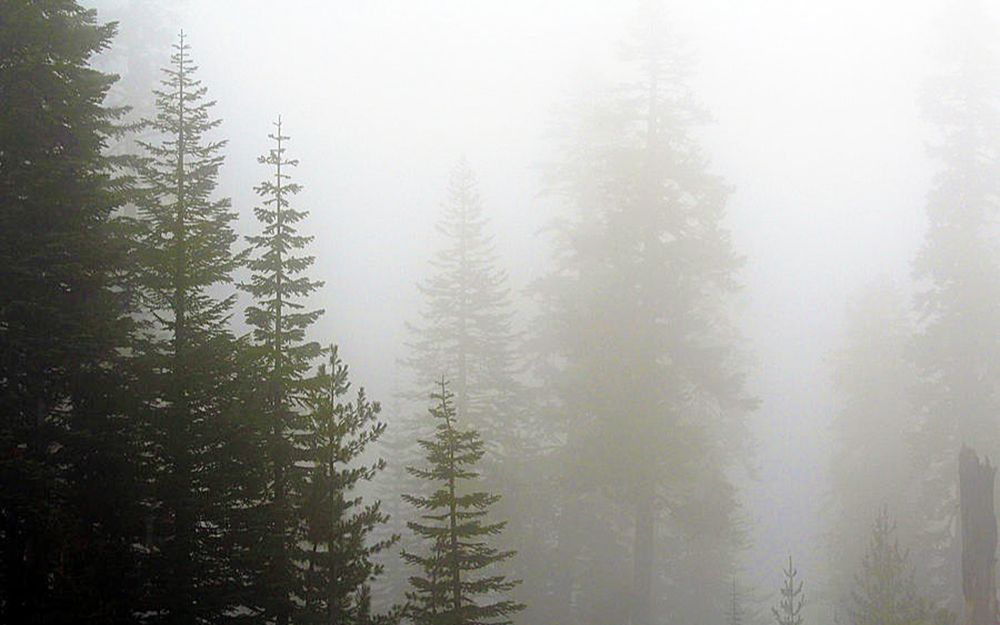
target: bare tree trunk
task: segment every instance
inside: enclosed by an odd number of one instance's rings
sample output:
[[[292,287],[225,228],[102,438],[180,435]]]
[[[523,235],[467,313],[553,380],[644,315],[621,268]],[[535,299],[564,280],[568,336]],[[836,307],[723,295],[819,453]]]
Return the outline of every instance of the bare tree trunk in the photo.
[[[654,492],[648,480],[644,480],[639,490],[635,513],[635,530],[633,548],[633,589],[634,595],[630,621],[631,625],[651,625],[652,579],[655,545],[655,510],[653,504]]]
[[[964,445],[959,455],[959,482],[962,552],[962,584],[964,599],[964,610],[963,625],[997,625],[998,618],[995,570],[997,542],[997,523],[994,508],[994,485],[996,470],[985,457],[981,463],[974,451]]]

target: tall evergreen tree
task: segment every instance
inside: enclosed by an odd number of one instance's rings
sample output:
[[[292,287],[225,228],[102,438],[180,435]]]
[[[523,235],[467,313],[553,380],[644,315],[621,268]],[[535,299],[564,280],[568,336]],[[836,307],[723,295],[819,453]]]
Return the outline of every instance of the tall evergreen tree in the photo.
[[[477,431],[458,427],[453,395],[442,378],[432,400],[438,404],[429,410],[437,423],[433,439],[418,441],[426,453],[427,468],[409,468],[414,476],[429,483],[433,490],[423,495],[404,495],[405,499],[420,511],[423,522],[409,522],[408,526],[424,543],[423,553],[404,552],[403,557],[408,563],[419,567],[420,573],[411,578],[412,592],[408,595],[410,614],[414,622],[421,625],[465,625],[484,624],[503,625],[512,623],[509,617],[525,607],[505,597],[519,582],[497,573],[494,567],[515,555],[514,551],[500,551],[489,544],[490,538],[500,534],[506,523],[486,521],[490,507],[500,499],[500,495],[467,490],[467,484],[480,478],[475,468],[485,453],[485,445]]]
[[[936,126],[937,137],[930,152],[942,165],[927,199],[928,230],[913,267],[920,289],[915,303],[919,323],[913,352],[919,375],[914,410],[921,422],[914,439],[915,474],[921,476],[922,502],[913,515],[925,537],[918,543],[920,558],[931,573],[935,598],[952,602],[961,597],[960,558],[955,480],[958,454],[962,442],[972,443],[992,457],[1000,455],[1000,323],[1000,251],[995,226],[1000,210],[1000,181],[995,174],[1000,164],[1000,93],[995,52],[995,25],[979,0],[964,0],[950,4],[940,23],[943,31],[940,75],[930,80],[923,105],[927,119]]]
[[[478,430],[503,453],[509,454],[517,444],[523,425],[515,408],[521,395],[515,374],[513,321],[507,274],[500,268],[475,176],[464,156],[452,172],[440,220],[436,226],[444,242],[431,262],[433,273],[418,287],[424,299],[419,322],[408,325],[413,339],[408,345],[410,352],[404,363],[416,376],[415,395],[422,399],[434,390],[436,381],[430,372],[438,372],[454,382],[455,410],[460,419]]]
[[[882,507],[873,523],[866,553],[862,559],[860,572],[856,576],[848,612],[852,625],[945,625],[954,621],[946,611],[934,608],[932,604],[919,593],[907,551],[901,550],[894,535],[896,527],[889,517],[888,508]]]
[[[358,490],[371,481],[387,466],[383,458],[361,465],[360,459],[385,432],[385,424],[379,420],[380,405],[368,399],[363,389],[359,389],[353,402],[344,400],[350,387],[347,366],[340,360],[336,346],[330,348],[329,368],[322,366],[318,376],[319,387],[311,396],[308,428],[303,445],[310,467],[305,487],[304,512],[306,551],[303,558],[305,569],[305,585],[302,617],[296,622],[389,625],[398,621],[399,613],[395,608],[382,615],[372,615],[370,584],[382,573],[382,566],[375,561],[376,556],[390,547],[398,538],[374,539],[374,532],[388,520],[379,500],[366,504]]]
[[[436,227],[441,245],[431,259],[431,274],[417,285],[422,298],[418,319],[407,325],[409,336],[407,356],[400,362],[410,374],[407,390],[399,396],[405,406],[420,406],[411,417],[408,411],[393,425],[383,444],[394,460],[382,483],[392,493],[385,498],[399,500],[397,493],[415,486],[405,467],[419,460],[411,444],[421,429],[423,404],[436,385],[433,375],[440,374],[453,381],[456,396],[455,407],[459,419],[480,431],[489,443],[483,472],[489,488],[504,489],[509,506],[502,511],[511,523],[512,539],[525,546],[529,538],[525,529],[530,522],[522,485],[528,461],[530,437],[524,390],[516,375],[516,336],[507,273],[501,269],[487,215],[479,193],[477,179],[467,160],[462,156],[451,173],[446,195]],[[405,566],[389,566],[386,592],[401,599],[409,578]],[[398,525],[390,529],[405,534],[401,544],[407,547],[411,537]]]
[[[780,590],[780,597],[778,605],[772,608],[772,613],[777,625],[802,625],[803,621],[802,610],[804,605],[803,582],[798,579],[798,572],[793,564],[792,557],[789,556],[787,569],[783,569],[784,579],[783,584]]]
[[[267,619],[282,625],[289,623],[296,608],[295,598],[303,595],[303,580],[296,562],[302,558],[298,551],[302,540],[300,514],[304,473],[296,467],[301,452],[294,437],[308,426],[303,408],[310,382],[309,371],[321,351],[319,344],[306,338],[306,331],[323,312],[319,310],[306,311],[302,300],[323,285],[304,274],[314,262],[313,256],[294,255],[311,242],[313,237],[298,234],[296,225],[309,214],[291,205],[291,200],[302,188],[291,180],[289,170],[299,162],[286,156],[288,136],[282,134],[281,117],[275,122],[276,133],[269,135],[275,146],[257,160],[271,168],[271,177],[254,188],[263,201],[254,212],[263,229],[260,234],[248,237],[253,255],[248,262],[252,280],[242,287],[253,296],[255,302],[246,309],[246,318],[264,360],[266,393],[264,411],[264,450],[269,476],[262,511],[267,529],[262,547],[265,571],[255,594]]]
[[[229,199],[213,198],[225,142],[211,140],[208,135],[220,122],[209,117],[213,102],[205,99],[207,89],[197,80],[187,44],[181,32],[160,90],[156,91],[157,117],[149,122],[161,138],[152,142],[140,142],[145,152],[138,171],[145,190],[138,212],[141,293],[150,316],[139,348],[150,388],[146,399],[149,472],[152,489],[148,504],[153,522],[147,611],[152,622],[191,624],[217,622],[240,604],[234,586],[241,577],[230,568],[226,531],[233,506],[231,472],[218,470],[227,463],[231,446],[238,443],[234,387],[240,350],[228,327],[236,294],[219,297],[218,291],[231,283],[231,274],[243,261],[230,250],[236,239]]]
[[[105,97],[117,78],[90,68],[91,59],[108,46],[115,32],[114,24],[99,24],[95,13],[70,0],[12,1],[0,3],[0,220],[0,621],[10,623],[127,622],[136,608],[136,530],[139,520],[134,423],[125,416],[129,389],[135,389],[124,356],[130,343],[130,302],[123,282],[127,243],[116,213],[130,197],[130,182],[119,174],[120,160],[105,157],[106,148],[119,134],[124,109],[105,106]]]
[[[541,309],[535,346],[544,387],[554,390],[550,403],[563,440],[557,552],[552,560],[552,592],[562,611],[547,618],[569,621],[584,617],[573,597],[588,597],[578,565],[592,546],[582,542],[581,519],[613,506],[628,509],[631,551],[622,555],[631,570],[627,618],[635,625],[651,625],[654,612],[681,621],[704,620],[709,613],[721,621],[725,608],[725,583],[742,540],[738,505],[731,475],[748,453],[744,416],[756,403],[745,394],[736,333],[728,315],[741,263],[724,223],[728,186],[708,170],[708,162],[693,136],[693,128],[706,118],[686,84],[687,65],[657,6],[649,3],[643,10],[627,68],[634,79],[619,89],[589,97],[568,132],[552,177],[551,189],[568,211],[554,226],[556,253],[553,270],[536,285]],[[670,584],[662,583],[670,565],[676,571]],[[669,520],[663,516],[666,501],[672,502]],[[654,597],[662,597],[662,605],[654,607]]]

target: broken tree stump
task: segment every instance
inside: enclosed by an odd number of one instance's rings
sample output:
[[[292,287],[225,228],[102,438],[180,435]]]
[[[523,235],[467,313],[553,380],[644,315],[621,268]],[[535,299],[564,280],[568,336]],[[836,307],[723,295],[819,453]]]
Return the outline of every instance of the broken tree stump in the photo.
[[[964,608],[963,625],[998,625],[998,616],[995,569],[997,545],[997,524],[994,506],[994,485],[996,470],[985,457],[981,462],[973,450],[963,445],[959,455],[959,488],[961,523],[962,557],[962,586],[964,598]]]

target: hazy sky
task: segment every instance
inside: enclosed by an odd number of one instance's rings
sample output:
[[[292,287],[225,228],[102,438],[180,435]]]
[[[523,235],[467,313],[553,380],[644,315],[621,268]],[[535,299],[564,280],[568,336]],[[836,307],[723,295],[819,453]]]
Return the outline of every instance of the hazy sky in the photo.
[[[414,283],[422,274],[434,242],[433,228],[451,165],[464,153],[480,175],[481,191],[516,289],[529,282],[547,255],[545,240],[536,233],[551,211],[540,192],[539,170],[553,144],[546,134],[559,115],[559,105],[592,80],[614,80],[618,47],[634,9],[630,2],[585,0],[423,1],[188,0],[176,10],[177,26],[183,25],[231,145],[222,185],[249,224],[253,185],[267,172],[254,159],[267,149],[271,121],[281,112],[291,137],[290,155],[300,158],[301,206],[313,212],[306,228],[315,233],[319,275],[328,281],[320,300],[328,312],[316,335],[337,340],[357,379],[388,401],[404,336],[402,323],[416,301]],[[675,0],[666,4],[697,60],[694,86],[717,120],[703,132],[714,169],[735,186],[729,209],[738,249],[747,257],[743,300],[746,338],[754,359],[753,389],[764,402],[755,418],[761,480],[747,492],[758,541],[750,559],[763,572],[763,588],[775,587],[788,549],[798,556],[807,586],[821,574],[820,525],[827,425],[832,408],[826,357],[833,346],[847,300],[865,284],[886,275],[904,282],[923,227],[923,197],[933,170],[922,149],[928,134],[918,115],[917,95],[932,62],[933,24],[944,0]]]

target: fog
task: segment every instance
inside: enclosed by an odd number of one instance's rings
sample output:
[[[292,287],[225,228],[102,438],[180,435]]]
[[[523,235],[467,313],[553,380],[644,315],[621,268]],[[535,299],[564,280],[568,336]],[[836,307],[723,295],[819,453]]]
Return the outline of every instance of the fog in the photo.
[[[118,20],[118,36],[94,64],[123,77],[109,101],[134,107],[136,118],[154,113],[152,68],[168,65],[171,45],[181,29],[220,123],[208,136],[227,141],[215,196],[231,198],[240,237],[258,232],[256,186],[268,173],[256,159],[273,145],[267,136],[279,114],[301,191],[293,205],[310,213],[297,227],[315,238],[305,251],[317,258],[308,275],[325,283],[305,303],[326,312],[306,332],[310,339],[338,345],[354,384],[382,403],[387,430],[415,418],[412,372],[406,363],[425,294],[419,287],[436,271],[432,260],[443,244],[439,224],[455,164],[465,157],[474,175],[501,271],[508,272],[517,354],[527,353],[547,308],[535,289],[554,269],[558,235],[549,227],[565,212],[565,198],[551,184],[553,165],[565,157],[563,134],[587,103],[636,83],[626,53],[642,3],[603,0],[391,1],[80,0],[98,11],[98,21]],[[866,293],[896,292],[908,317],[927,322],[910,302],[934,277],[915,275],[914,264],[927,234],[929,193],[945,166],[928,151],[944,134],[926,112],[928,86],[948,65],[953,18],[994,6],[944,0],[665,0],[664,42],[682,53],[691,91],[710,117],[690,130],[713,173],[729,186],[722,223],[731,233],[732,249],[743,261],[729,307],[746,376],[745,392],[760,403],[745,416],[750,454],[726,469],[748,534],[731,569],[711,572],[724,589],[737,577],[750,593],[746,624],[771,622],[790,554],[805,585],[807,624],[850,620],[844,602],[851,576],[837,559],[838,507],[847,505],[837,493],[838,416],[857,405],[836,383],[852,326],[851,311],[864,318]],[[923,592],[961,617],[961,601],[934,572],[916,519],[905,509],[892,511]],[[545,395],[546,383],[525,363],[516,374],[536,398]],[[874,442],[871,473],[880,476],[894,460]],[[233,322],[238,334],[249,331],[241,310],[252,298],[241,292]],[[1000,450],[999,440],[962,440],[983,454]],[[848,537],[849,549],[863,550],[868,532]],[[682,569],[663,572],[667,588],[686,575]],[[529,593],[518,596],[538,620],[558,612],[533,612]],[[621,520],[621,544],[631,545],[632,526]],[[847,362],[846,370],[865,375],[867,362]],[[1000,329],[993,325],[978,330],[988,343]],[[872,343],[889,331],[874,321]],[[539,400],[528,412],[550,410],[549,400]],[[362,491],[388,499],[383,486]],[[910,440],[910,434],[890,429],[889,437]],[[995,211],[985,232],[995,237]],[[928,378],[918,378],[907,389],[922,388]],[[593,333],[614,333],[594,321]],[[877,509],[857,513],[873,521]],[[705,622],[721,622],[722,608]],[[632,625],[652,625],[632,614]]]

